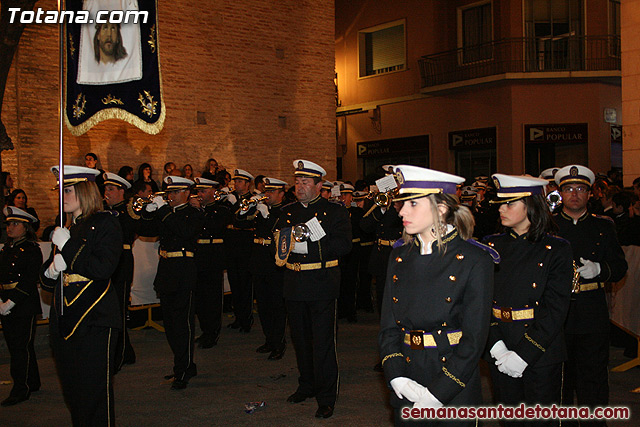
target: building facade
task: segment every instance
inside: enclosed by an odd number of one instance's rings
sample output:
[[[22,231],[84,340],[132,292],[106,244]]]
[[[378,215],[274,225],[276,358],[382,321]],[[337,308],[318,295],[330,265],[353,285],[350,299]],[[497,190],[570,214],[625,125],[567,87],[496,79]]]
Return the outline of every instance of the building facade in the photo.
[[[620,42],[620,2],[615,0],[524,0],[380,1],[374,2],[336,0],[336,55],[337,153],[343,178],[352,180],[381,175],[380,164],[409,163],[459,174],[469,179],[496,172],[537,175],[546,168],[574,163],[584,164],[601,173],[622,165],[622,112]]]

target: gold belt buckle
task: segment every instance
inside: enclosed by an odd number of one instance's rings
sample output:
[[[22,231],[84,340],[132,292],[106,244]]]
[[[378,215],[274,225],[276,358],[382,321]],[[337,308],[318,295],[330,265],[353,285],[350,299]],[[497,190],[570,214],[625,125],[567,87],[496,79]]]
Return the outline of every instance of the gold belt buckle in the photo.
[[[423,350],[424,348],[424,331],[422,330],[411,330],[410,333],[410,348],[413,350]]]
[[[301,264],[299,263],[293,263],[293,267],[294,271],[299,272],[301,271]]]
[[[511,322],[513,321],[512,314],[512,310],[511,308],[503,307],[501,309],[501,320],[504,322]]]

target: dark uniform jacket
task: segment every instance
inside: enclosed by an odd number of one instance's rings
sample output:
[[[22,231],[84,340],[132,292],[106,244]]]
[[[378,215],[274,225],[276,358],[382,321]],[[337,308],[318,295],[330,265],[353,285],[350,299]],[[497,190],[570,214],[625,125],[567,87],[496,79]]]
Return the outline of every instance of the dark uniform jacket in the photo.
[[[582,265],[580,261],[581,257],[585,259],[600,263],[601,273],[593,279],[580,278],[580,283],[607,282],[615,282],[621,280],[626,273],[628,267],[624,254],[617,240],[613,222],[609,219],[586,212],[574,225],[573,219],[562,211],[553,215],[555,221],[559,228],[558,235],[569,241],[573,251],[573,259],[579,268]],[[604,290],[601,286],[599,289],[573,294],[569,314],[564,332],[577,334],[582,333],[607,332],[609,328],[609,314]]]
[[[351,251],[352,242],[351,227],[347,210],[342,206],[318,196],[305,207],[302,203],[296,202],[285,206],[276,227],[276,231],[310,221],[315,215],[322,226],[326,234],[323,238],[315,242],[307,241],[308,254],[297,254],[292,252],[289,256],[287,263],[292,264],[324,263],[337,260]],[[308,301],[337,299],[339,295],[340,273],[340,268],[338,266],[304,271],[294,271],[287,268],[284,273],[284,298],[296,301]]]
[[[51,309],[50,321],[52,330],[57,329],[66,340],[82,325],[121,328],[122,324],[119,305],[115,291],[110,284],[110,279],[118,264],[122,247],[122,230],[116,217],[108,212],[98,212],[85,219],[82,215],[75,219],[75,223],[69,228],[71,236],[61,251],[67,267],[63,274],[65,279],[64,294],[64,310],[61,316],[61,308],[60,279],[54,280],[45,277],[44,273],[51,263],[55,252],[55,246],[49,259],[41,268],[42,289],[54,293]]]
[[[154,288],[159,295],[182,291],[191,291],[195,286],[195,262],[193,257],[196,247],[196,240],[203,227],[204,217],[203,212],[191,206],[187,202],[179,206],[172,208],[168,204],[151,213],[144,211],[143,218],[140,229],[140,234],[147,236],[159,236],[161,254],[163,250],[169,253],[180,252],[184,255],[192,254],[192,256],[161,258],[154,282]]]
[[[134,211],[131,202],[122,201],[109,208],[112,211],[117,212],[117,217],[121,225],[123,236],[123,244],[128,245],[132,245],[136,237],[136,229],[138,225],[138,221],[140,218],[140,214]]]
[[[235,191],[231,193],[237,198],[236,204],[232,205],[231,211],[234,215],[232,224],[230,224],[225,240],[225,246],[229,257],[246,257],[250,252],[253,241],[253,234],[255,226],[253,219],[255,219],[255,212],[247,218],[238,219],[242,199],[249,199],[253,196],[250,192],[240,195]]]
[[[533,319],[506,321],[497,318],[493,313],[487,350],[491,349],[496,342],[502,340],[508,349],[514,351],[530,365],[542,366],[562,362],[567,358],[563,330],[563,326],[569,307],[573,274],[571,246],[566,240],[545,234],[538,242],[529,241],[525,235],[519,236],[512,231],[507,233],[489,236],[484,240],[501,254],[501,263],[496,267],[493,302],[494,309],[517,310],[533,309]]]
[[[382,240],[394,241],[401,238],[403,229],[402,220],[399,216],[395,208],[391,205],[383,214],[380,207],[376,207],[371,211],[366,213],[363,217],[360,223],[361,229],[367,233],[375,233],[376,241],[370,257],[369,266],[369,272],[375,276],[384,275],[390,253],[392,249],[392,245],[378,245],[377,241]]]
[[[38,288],[39,277],[38,268],[42,263],[42,253],[37,242],[28,241],[23,238],[11,244],[6,243],[0,252],[0,296],[5,303],[8,299],[16,304],[8,316],[12,317],[37,315],[42,313]]]
[[[255,275],[268,275],[273,273],[274,271],[283,269],[275,264],[275,255],[276,251],[275,247],[274,230],[277,223],[282,213],[283,204],[280,203],[269,207],[269,215],[266,220],[260,212],[255,215],[255,230],[253,236],[254,242],[251,249],[251,257],[249,262],[251,273]],[[250,216],[256,213],[251,211],[246,214]],[[257,212],[256,208],[251,209]]]
[[[232,215],[228,204],[221,202],[212,202],[203,207],[202,212],[204,213],[203,226],[198,236],[198,241],[224,240],[226,234],[227,226],[231,223]],[[198,270],[217,270],[224,269],[224,248],[222,244],[216,243],[212,244],[198,244],[195,255]]]
[[[393,249],[389,263],[381,317],[379,340],[380,353],[387,382],[398,377],[407,377],[426,387],[443,405],[479,404],[481,396],[478,362],[484,350],[489,330],[494,268],[492,260],[487,250],[460,238],[455,229],[442,240],[447,244],[444,254],[438,252],[437,241],[433,245],[433,254],[420,255],[420,243],[418,239]],[[413,330],[433,334],[437,348],[411,349],[410,345],[405,344],[405,334]],[[401,401],[395,393],[391,393],[391,405],[396,408],[407,405],[410,401]],[[458,345],[450,345],[447,334],[462,331]]]

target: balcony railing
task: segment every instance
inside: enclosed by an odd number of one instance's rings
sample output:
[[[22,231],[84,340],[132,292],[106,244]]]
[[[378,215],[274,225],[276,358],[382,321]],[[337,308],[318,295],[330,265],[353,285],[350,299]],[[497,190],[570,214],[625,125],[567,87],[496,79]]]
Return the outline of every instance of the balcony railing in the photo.
[[[621,69],[620,54],[620,36],[565,36],[552,38],[522,38],[504,39],[480,45],[424,56],[419,61],[422,88],[508,73],[529,73],[555,71],[600,71]]]

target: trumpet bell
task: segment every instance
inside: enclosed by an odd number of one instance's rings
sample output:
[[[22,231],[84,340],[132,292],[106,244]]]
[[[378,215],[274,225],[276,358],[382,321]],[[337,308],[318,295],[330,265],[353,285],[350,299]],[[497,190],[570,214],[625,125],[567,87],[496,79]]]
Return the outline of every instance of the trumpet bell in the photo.
[[[304,242],[308,240],[310,236],[311,233],[309,228],[306,224],[302,223],[295,226],[293,230],[293,237],[296,242]]]

